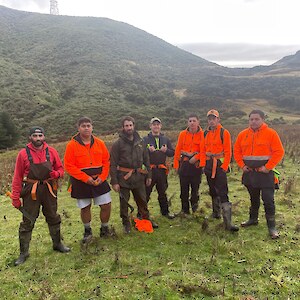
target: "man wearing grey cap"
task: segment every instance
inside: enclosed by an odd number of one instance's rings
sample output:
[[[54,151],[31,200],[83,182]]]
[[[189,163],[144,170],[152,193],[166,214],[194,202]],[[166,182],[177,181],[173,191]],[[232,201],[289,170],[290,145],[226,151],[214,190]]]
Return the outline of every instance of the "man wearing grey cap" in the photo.
[[[41,206],[44,215],[48,224],[49,230],[53,243],[53,249],[60,252],[70,252],[69,248],[63,245],[61,241],[60,227],[61,221],[60,215],[57,212],[57,182],[59,178],[63,177],[64,173],[63,167],[57,151],[45,142],[45,133],[43,127],[36,126],[29,129],[29,137],[30,143],[27,144],[25,148],[20,151],[17,157],[12,185],[12,193],[11,197],[13,206],[23,212],[23,220],[20,224],[19,229],[20,257],[15,261],[15,265],[21,265],[29,256],[29,246],[35,222],[39,215]]]
[[[172,219],[175,217],[173,213],[170,213],[169,208],[166,192],[168,185],[167,177],[168,171],[167,165],[166,163],[167,157],[174,157],[174,150],[171,143],[169,139],[161,133],[162,124],[160,118],[155,117],[150,120],[150,127],[151,131],[148,135],[143,138],[149,152],[150,160],[150,165],[152,172],[152,180],[150,185],[146,186],[147,202],[149,202],[151,193],[154,186],[156,186],[160,208],[161,214],[167,218]]]

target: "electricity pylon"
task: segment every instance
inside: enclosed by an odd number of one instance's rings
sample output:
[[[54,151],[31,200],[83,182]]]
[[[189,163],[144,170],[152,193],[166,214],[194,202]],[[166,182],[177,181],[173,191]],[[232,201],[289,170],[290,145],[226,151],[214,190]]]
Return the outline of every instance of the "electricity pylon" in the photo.
[[[53,15],[59,15],[58,5],[58,1],[56,0],[50,0],[50,14]]]

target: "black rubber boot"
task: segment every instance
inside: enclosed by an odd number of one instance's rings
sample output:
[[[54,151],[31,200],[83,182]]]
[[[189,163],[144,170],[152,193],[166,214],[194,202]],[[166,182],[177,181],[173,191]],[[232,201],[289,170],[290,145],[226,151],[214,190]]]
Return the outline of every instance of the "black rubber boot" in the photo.
[[[29,256],[29,246],[31,238],[32,233],[31,231],[29,232],[19,232],[19,237],[20,251],[20,255],[16,261],[14,263],[15,266],[17,266],[24,263],[27,259]]]
[[[61,241],[60,224],[56,224],[58,225],[48,225],[50,234],[53,242],[53,250],[63,253],[69,252],[70,250],[70,248],[65,246]]]
[[[150,220],[150,221],[152,225],[153,229],[157,229],[159,227],[157,223],[153,220]]]
[[[273,215],[266,215],[267,224],[269,232],[269,236],[270,235],[272,239],[276,239],[279,238],[279,234],[277,230],[276,231],[275,222],[275,216]]]
[[[125,222],[123,222],[123,226],[124,232],[125,234],[129,234],[131,231],[131,225],[129,221]]]
[[[93,236],[92,235],[92,230],[89,226],[89,228],[85,228],[84,233],[84,235],[82,241],[83,244],[88,243],[91,241]]]
[[[111,233],[109,229],[109,226],[101,226],[100,229],[100,237],[106,238],[112,235],[111,234]]]
[[[221,204],[222,208],[223,219],[225,227],[225,229],[230,231],[234,232],[239,230],[239,227],[235,225],[231,224],[232,212],[232,205],[230,202],[226,202]]]
[[[213,218],[220,219],[221,217],[221,205],[220,198],[218,197],[213,197],[212,200],[212,207],[213,211],[211,217]]]
[[[258,225],[258,209],[254,209],[251,207],[250,206],[249,213],[249,220],[242,223],[241,224],[242,227],[246,227],[254,225]]]
[[[192,197],[190,200],[192,211],[194,213],[198,210],[199,204],[199,196],[194,199]]]

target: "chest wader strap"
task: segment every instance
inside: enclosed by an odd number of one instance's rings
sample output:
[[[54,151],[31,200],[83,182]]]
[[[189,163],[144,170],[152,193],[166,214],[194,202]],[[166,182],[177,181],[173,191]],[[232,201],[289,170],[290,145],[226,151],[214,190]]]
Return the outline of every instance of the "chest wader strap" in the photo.
[[[30,163],[31,164],[33,163],[33,159],[31,154],[30,151],[29,147],[27,145],[25,149],[26,149],[27,156]],[[45,150],[46,154],[46,160],[49,161],[50,161],[50,156],[48,147],[47,146]]]

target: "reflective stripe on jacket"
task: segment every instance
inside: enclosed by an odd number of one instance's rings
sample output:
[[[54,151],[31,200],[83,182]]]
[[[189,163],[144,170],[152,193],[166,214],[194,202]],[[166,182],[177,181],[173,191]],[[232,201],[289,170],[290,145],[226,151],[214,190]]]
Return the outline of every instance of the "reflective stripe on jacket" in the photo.
[[[64,163],[65,169],[70,175],[76,179],[86,183],[91,175],[98,175],[102,182],[106,180],[109,174],[110,156],[107,148],[104,142],[100,139],[92,135],[91,143],[88,145],[83,144],[78,134],[72,138],[72,139],[67,145],[65,154],[64,159]]]
[[[148,149],[150,145],[153,145],[156,149],[156,151],[152,152],[149,151],[150,163],[155,165],[166,164],[166,161],[167,157],[173,157],[174,155],[174,150],[170,141],[167,137],[162,134],[161,134],[157,137],[152,135],[151,131],[150,133],[142,139],[147,146]],[[164,145],[168,146],[167,147],[167,151],[165,152],[160,151],[160,148]],[[157,140],[155,139],[158,139],[158,146],[157,144]]]
[[[255,131],[250,128],[248,128],[239,133],[234,146],[234,158],[241,169],[245,165],[251,164],[255,167],[258,167],[264,165],[268,170],[272,170],[281,160],[284,154],[284,149],[279,136],[275,130],[266,126],[268,125],[264,123],[259,129]]]

